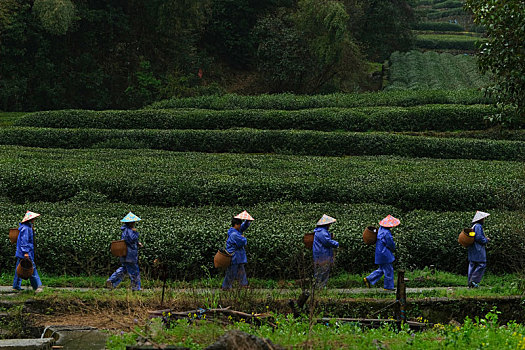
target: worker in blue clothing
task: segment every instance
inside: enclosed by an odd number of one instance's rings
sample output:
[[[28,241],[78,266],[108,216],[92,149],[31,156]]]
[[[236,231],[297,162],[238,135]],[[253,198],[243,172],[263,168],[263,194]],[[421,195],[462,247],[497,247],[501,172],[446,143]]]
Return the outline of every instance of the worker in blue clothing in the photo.
[[[128,274],[130,278],[132,291],[141,291],[141,284],[140,273],[138,263],[138,248],[144,246],[139,241],[139,233],[135,227],[136,222],[141,221],[140,218],[131,212],[130,212],[120,221],[124,223],[121,228],[122,232],[121,239],[125,241],[127,248],[127,252],[126,256],[120,257],[120,259],[122,266],[117,269],[109,278],[106,282],[106,287],[112,289],[118,286],[126,274]]]
[[[314,268],[314,286],[319,289],[325,287],[329,278],[330,271],[334,261],[334,254],[333,249],[339,247],[339,243],[332,239],[332,234],[328,231],[331,224],[336,222],[336,219],[324,214],[320,220],[318,221],[314,230],[313,252]]]
[[[368,276],[363,279],[366,287],[370,288],[370,285],[375,285],[384,274],[384,290],[389,291],[394,291],[394,275],[393,262],[395,261],[394,252],[396,248],[395,245],[390,228],[398,226],[400,224],[400,220],[390,215],[389,215],[379,222],[380,227],[378,231],[377,236],[375,255],[375,264],[379,265],[378,269],[373,272]]]
[[[226,243],[226,251],[232,255],[231,265],[227,268],[224,280],[223,281],[221,289],[226,291],[232,289],[234,281],[239,281],[240,287],[248,287],[248,282],[245,270],[245,265],[247,262],[247,258],[245,248],[247,244],[247,240],[244,233],[254,219],[245,210],[242,213],[232,218],[231,225],[228,231],[228,237]]]
[[[16,256],[17,260],[16,265],[17,267],[22,259],[30,259],[33,265],[33,273],[29,279],[32,287],[36,294],[43,290],[43,287],[35,265],[34,238],[34,231],[33,227],[35,219],[41,215],[30,211],[27,211],[19,226],[19,234],[17,239]],[[16,291],[21,290],[22,280],[18,275],[15,268],[15,275],[12,288]]]
[[[490,239],[484,235],[483,226],[485,220],[490,214],[481,211],[477,211],[472,221],[475,234],[474,243],[468,247],[468,258],[469,262],[468,275],[468,288],[478,288],[480,283],[486,268],[486,251],[485,247]]]

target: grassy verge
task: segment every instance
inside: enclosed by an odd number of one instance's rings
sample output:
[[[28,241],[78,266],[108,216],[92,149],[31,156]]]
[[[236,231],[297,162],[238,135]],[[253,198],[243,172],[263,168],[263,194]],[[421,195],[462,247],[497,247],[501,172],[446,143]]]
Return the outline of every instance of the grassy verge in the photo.
[[[450,348],[473,349],[487,348],[498,349],[516,349],[525,344],[525,327],[514,323],[503,326],[499,326],[497,310],[486,314],[485,318],[466,319],[463,325],[435,325],[433,329],[422,332],[414,332],[405,326],[400,331],[386,324],[377,329],[364,329],[354,323],[343,323],[333,320],[326,323],[314,323],[305,318],[295,319],[289,315],[273,315],[274,327],[267,325],[255,326],[243,320],[226,325],[204,319],[183,320],[157,319],[145,329],[136,328],[137,333],[148,335],[155,343],[172,344],[200,349],[209,345],[225,332],[231,330],[238,330],[264,338],[282,346],[293,348],[316,349],[348,348],[357,349],[437,349]],[[137,334],[131,332],[109,337],[107,344],[108,349],[125,349],[125,345],[136,345]]]

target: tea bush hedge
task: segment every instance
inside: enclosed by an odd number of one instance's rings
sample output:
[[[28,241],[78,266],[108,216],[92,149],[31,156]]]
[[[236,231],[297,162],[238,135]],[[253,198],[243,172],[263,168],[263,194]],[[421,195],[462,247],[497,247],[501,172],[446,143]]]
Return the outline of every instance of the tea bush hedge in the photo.
[[[336,240],[340,241],[341,249],[336,252],[336,270],[367,274],[374,269],[374,246],[367,246],[361,241],[364,227],[374,224],[390,213],[401,220],[401,225],[393,230],[396,245],[396,267],[417,268],[434,265],[440,270],[463,273],[467,270],[467,251],[457,243],[457,236],[464,226],[469,227],[474,212],[430,212],[424,211],[404,212],[391,206],[367,204],[354,205],[327,203],[308,204],[296,202],[268,203],[251,206],[219,206],[163,208],[121,204],[104,204],[78,201],[66,204],[34,203],[30,205],[16,205],[0,201],[0,232],[4,232],[0,253],[0,265],[3,271],[11,271],[14,267],[14,246],[8,242],[7,228],[16,226],[27,208],[43,214],[36,223],[36,261],[41,273],[109,275],[119,264],[118,258],[112,257],[109,251],[110,241],[120,238],[120,219],[130,210],[143,219],[137,226],[144,247],[139,254],[139,264],[144,277],[152,272],[154,259],[158,258],[167,263],[172,278],[183,279],[201,278],[206,276],[205,268],[214,271],[212,260],[217,250],[223,246],[231,217],[246,208],[253,216],[256,222],[246,231],[248,260],[247,269],[248,277],[301,278],[311,265],[311,253],[302,246],[302,235],[314,229],[316,221],[325,213],[336,217],[338,221],[331,228]],[[525,218],[522,212],[492,211],[485,225],[485,232],[492,240],[487,249],[489,270],[493,272],[514,271],[513,261],[518,261],[525,252],[524,241],[520,229]]]
[[[441,31],[443,32],[448,31],[457,32],[461,32],[465,30],[465,28],[459,24],[446,22],[418,22],[414,27],[415,30],[423,30],[440,32]]]
[[[63,128],[133,129],[225,129],[243,127],[278,130],[283,129],[302,129],[324,131],[344,130],[349,131],[415,131],[434,130],[438,131],[482,129],[490,125],[485,119],[496,112],[494,107],[486,105],[427,105],[412,107],[383,107],[344,109],[340,108],[310,109],[293,111],[279,110],[201,110],[197,109],[185,110],[144,110],[112,111],[68,110],[38,112],[25,115],[15,123],[20,126]]]
[[[525,174],[522,162],[398,158],[390,156],[360,157],[314,157],[306,156],[180,153],[149,150],[75,150],[35,149],[15,147],[0,147],[0,194],[20,203],[40,201],[56,202],[73,198],[84,192],[92,193],[97,201],[123,202],[135,204],[169,206],[214,204],[221,205],[252,205],[260,202],[285,201],[355,203],[376,203],[395,206],[404,210],[424,209],[429,210],[475,210],[481,208],[493,208],[515,210],[525,210]]]
[[[491,102],[481,92],[473,89],[452,91],[448,90],[434,90],[417,92],[407,91],[396,91],[348,94],[343,93],[323,95],[265,94],[254,96],[244,96],[233,94],[204,96],[185,98],[177,98],[160,101],[152,104],[149,108],[157,109],[188,108],[215,109],[219,110],[228,109],[266,109],[289,110],[332,107],[345,108],[383,106],[395,106],[406,107],[430,104],[483,104]]]
[[[439,53],[431,51],[423,52],[413,50],[408,52],[394,52],[390,57],[388,75],[388,83],[385,88],[386,90],[403,89],[433,89],[437,88],[458,89],[469,87],[473,87],[482,88],[488,86],[489,81],[487,77],[479,72],[477,58],[473,56],[463,55],[452,55],[448,53]]]
[[[0,129],[0,144],[48,148],[145,148],[185,152],[242,153],[268,153],[327,156],[356,155],[391,155],[411,157],[448,158],[460,158],[490,160],[525,160],[525,142],[473,139],[422,137],[384,133],[322,132],[316,131],[234,129],[230,130],[132,130],[76,129],[26,128]]]
[[[478,48],[480,44],[484,39],[478,37],[463,35],[450,35],[428,34],[421,34],[416,36],[415,45],[416,47],[424,49],[444,49],[459,50],[474,51]]]

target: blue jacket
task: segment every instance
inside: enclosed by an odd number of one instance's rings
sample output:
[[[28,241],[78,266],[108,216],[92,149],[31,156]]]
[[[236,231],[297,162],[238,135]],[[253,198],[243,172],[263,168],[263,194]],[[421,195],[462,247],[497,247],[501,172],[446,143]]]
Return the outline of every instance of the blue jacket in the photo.
[[[123,225],[121,228],[122,232],[121,239],[125,241],[127,246],[127,255],[120,258],[121,262],[132,263],[138,263],[138,247],[139,233],[136,231],[134,231],[126,225]]]
[[[313,255],[314,262],[333,262],[333,248],[338,248],[339,244],[337,241],[333,240],[331,235],[329,231],[324,227],[316,227],[314,230]]]
[[[468,260],[474,262],[486,262],[486,251],[485,246],[488,241],[485,236],[483,231],[482,224],[478,223],[473,226],[475,233],[475,239],[473,244],[468,247]]]
[[[384,264],[391,263],[396,260],[393,253],[396,248],[390,229],[380,226],[378,231],[377,238],[375,256],[375,264]]]
[[[32,261],[34,261],[34,248],[33,231],[33,227],[32,223],[26,221],[26,222],[19,224],[19,235],[17,241],[16,254],[15,254],[17,258],[23,259],[25,254],[27,253]]]
[[[240,232],[232,227],[229,228],[228,233],[228,237],[226,243],[226,250],[231,254],[233,254],[232,260],[232,264],[242,264],[247,263],[247,258],[246,254],[245,247],[247,243],[247,239],[241,235],[250,225],[251,221],[244,221],[241,225]]]

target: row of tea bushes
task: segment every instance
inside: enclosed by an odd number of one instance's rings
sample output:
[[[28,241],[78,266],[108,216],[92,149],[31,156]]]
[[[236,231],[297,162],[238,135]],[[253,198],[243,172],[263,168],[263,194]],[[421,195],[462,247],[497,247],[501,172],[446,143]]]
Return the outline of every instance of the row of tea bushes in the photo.
[[[477,37],[465,35],[451,35],[429,34],[421,34],[416,36],[415,45],[417,48],[428,49],[436,49],[441,50],[445,49],[452,50],[456,50],[475,51],[479,46],[483,39]]]
[[[380,203],[395,206],[405,210],[421,209],[434,210],[475,210],[481,208],[494,208],[520,210],[525,208],[525,174],[522,162],[398,158],[389,156],[365,157],[317,157],[303,156],[181,153],[146,150],[82,150],[28,149],[16,147],[0,147],[0,193],[17,202],[50,201],[70,200],[88,192],[94,201],[121,201],[127,203],[168,206],[213,204],[226,205],[249,205],[261,202],[282,201],[357,203]]]
[[[95,148],[150,149],[184,152],[240,153],[267,153],[326,156],[358,155],[391,155],[409,157],[452,158],[491,160],[525,160],[525,142],[475,139],[422,137],[384,133],[321,132],[314,131],[235,129],[225,130],[138,130],[94,129],[62,129],[13,127],[0,130],[0,144],[48,148]]]
[[[375,107],[347,109],[338,108],[306,109],[293,111],[283,110],[206,110],[196,109],[106,111],[74,110],[46,111],[28,114],[18,120],[14,125],[21,126],[61,128],[133,129],[225,129],[243,127],[278,130],[283,129],[296,129],[326,131],[342,130],[349,131],[416,131],[433,130],[438,131],[483,129],[490,125],[487,121],[487,117],[497,112],[494,107],[487,105],[425,105],[410,108],[398,107]]]
[[[444,32],[462,32],[466,29],[461,25],[456,23],[444,22],[418,22],[412,29],[425,31]]]
[[[401,225],[393,230],[397,246],[395,267],[418,268],[433,265],[440,270],[465,273],[467,268],[467,251],[457,243],[457,236],[464,226],[469,226],[474,212],[433,212],[421,211],[405,212],[390,206],[367,204],[354,205],[326,203],[306,204],[297,202],[267,203],[246,207],[237,206],[229,207],[220,206],[163,208],[121,204],[98,204],[90,202],[79,202],[67,204],[33,203],[29,206],[0,202],[0,232],[5,232],[0,251],[0,265],[3,271],[11,271],[14,267],[14,246],[8,242],[7,229],[17,224],[26,209],[30,209],[43,214],[36,223],[37,264],[43,274],[110,274],[119,264],[118,258],[110,256],[109,245],[111,241],[120,238],[120,219],[131,210],[143,219],[138,225],[144,247],[139,254],[139,263],[142,273],[147,276],[155,272],[152,262],[157,258],[167,263],[172,278],[185,279],[206,277],[206,269],[213,271],[212,259],[216,251],[223,246],[231,217],[246,208],[256,220],[247,232],[248,276],[271,278],[298,278],[311,268],[311,254],[302,244],[302,235],[313,230],[316,222],[324,213],[334,216],[339,221],[330,228],[341,246],[336,255],[336,269],[365,274],[374,269],[374,246],[366,246],[362,240],[362,231],[366,226],[375,224],[389,213],[401,219]],[[524,214],[516,212],[492,211],[485,227],[486,233],[492,240],[488,247],[488,270],[495,272],[512,272],[525,253],[523,230]]]
[[[465,138],[488,139],[500,140],[515,141],[525,141],[525,130],[512,130],[500,128],[492,128],[487,130],[465,131],[437,132],[433,131],[419,132],[408,132],[402,133],[407,135],[418,136],[444,137],[449,138]]]
[[[431,51],[423,52],[413,50],[408,52],[395,52],[390,56],[388,73],[389,81],[386,90],[403,89],[433,89],[437,88],[458,89],[469,87],[483,88],[488,85],[488,78],[479,72],[477,58],[473,56],[463,55],[452,55],[448,53],[439,53]]]
[[[456,91],[444,90],[434,90],[413,92],[409,91],[396,91],[365,93],[345,94],[341,93],[324,95],[311,95],[275,94],[271,95],[265,94],[254,96],[244,96],[233,94],[205,96],[169,99],[153,103],[149,108],[157,109],[188,108],[215,109],[219,110],[228,109],[265,109],[292,110],[314,108],[325,108],[329,107],[346,108],[384,106],[397,106],[406,107],[430,104],[483,104],[492,102],[479,91],[469,89]]]

